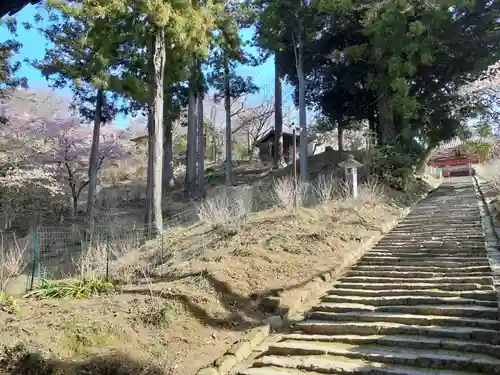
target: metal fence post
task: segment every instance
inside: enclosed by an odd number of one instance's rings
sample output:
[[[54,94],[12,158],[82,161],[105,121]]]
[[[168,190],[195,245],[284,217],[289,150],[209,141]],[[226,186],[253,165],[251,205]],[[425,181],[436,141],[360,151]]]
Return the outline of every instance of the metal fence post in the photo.
[[[33,261],[31,277],[30,283],[29,290],[32,290],[34,285],[34,279],[37,266],[37,263],[39,268],[39,236],[38,229],[35,233],[34,248]]]
[[[0,245],[0,294],[4,291],[4,287],[7,287],[3,285],[4,276],[4,267],[3,265],[5,264],[4,257],[4,238],[3,231],[0,231],[1,242]]]
[[[164,257],[164,233],[165,233],[164,231],[161,235],[161,260],[163,263]]]
[[[106,258],[106,269],[105,280],[108,281],[109,281],[109,271],[110,255],[111,237],[111,232],[110,234],[111,229],[108,229],[107,234],[107,239]]]

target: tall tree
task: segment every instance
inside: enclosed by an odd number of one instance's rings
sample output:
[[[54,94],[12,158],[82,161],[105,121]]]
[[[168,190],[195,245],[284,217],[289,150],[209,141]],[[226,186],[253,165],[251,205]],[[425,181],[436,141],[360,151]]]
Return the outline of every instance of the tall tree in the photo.
[[[212,71],[208,76],[208,81],[216,90],[215,100],[219,101],[222,97],[224,101],[225,117],[225,176],[227,185],[232,185],[232,133],[233,135],[231,105],[232,101],[241,97],[246,94],[256,92],[257,88],[250,77],[242,77],[236,74],[235,69],[238,64],[243,64],[251,62],[251,57],[245,54],[242,48],[243,44],[238,31],[243,18],[246,22],[246,8],[237,3],[232,3],[228,1],[224,5],[224,9],[220,14],[218,20],[218,28],[220,32],[215,41],[210,60]]]
[[[348,117],[354,114],[357,120],[367,119],[372,129],[376,131],[379,144],[395,144],[399,147],[413,147],[412,140],[418,137],[431,148],[442,140],[454,136],[467,118],[485,107],[475,98],[464,102],[458,95],[458,90],[462,84],[478,78],[482,69],[498,60],[499,50],[494,41],[498,36],[499,3],[463,1],[437,2],[419,2],[411,0],[365,2],[360,0],[326,1],[315,3],[318,14],[308,26],[314,36],[307,42],[304,64],[307,81],[306,100],[311,107],[315,107],[324,113],[330,113],[331,101],[324,100],[335,92],[338,109],[345,108]],[[293,51],[285,49],[281,68],[298,92],[299,86]],[[473,32],[473,41],[469,43]]]
[[[196,195],[197,172],[196,168],[197,164],[197,70],[193,60],[191,71],[188,83],[188,101],[187,136],[188,140],[187,141],[186,170],[185,193],[187,198],[192,198]]]
[[[198,164],[198,170],[197,174],[198,178],[198,193],[201,197],[204,191],[205,173],[205,125],[204,108],[205,88],[204,75],[202,69],[202,64],[200,59],[197,63],[197,68],[199,79],[197,101],[197,132],[198,140],[197,138]]]
[[[284,0],[272,1],[260,0],[255,3],[259,14],[257,22],[257,40],[260,46],[266,50],[273,51],[279,60],[279,64],[284,63],[284,58],[292,58],[295,70],[294,76],[297,80],[297,93],[299,113],[300,139],[300,167],[302,180],[308,180],[308,148],[307,125],[306,92],[306,85],[305,56],[307,45],[312,37],[311,33],[315,32],[316,19],[318,15],[315,11],[314,3],[307,0]],[[288,52],[292,54],[285,57]]]
[[[59,16],[59,22],[50,26],[42,31],[45,36],[53,45],[47,49],[43,60],[34,63],[42,72],[57,87],[72,86],[75,100],[75,106],[83,117],[93,121],[94,125],[93,136],[93,142],[89,156],[87,212],[89,223],[93,223],[95,212],[96,191],[98,182],[99,150],[99,143],[102,124],[115,114],[113,106],[106,106],[106,91],[111,77],[110,72],[120,57],[120,53],[115,47],[122,42],[119,35],[112,32],[112,26],[97,16],[87,14],[82,4],[68,4],[60,2],[55,2],[48,5],[51,11],[56,11]],[[102,35],[109,35],[105,39]]]
[[[277,167],[281,164],[283,156],[283,141],[282,137],[283,129],[283,97],[282,78],[279,61],[279,53],[275,55],[274,64],[274,80],[275,78],[274,87],[274,132],[275,136],[274,143],[274,166]]]
[[[147,221],[151,232],[153,227],[158,234],[163,233],[161,204],[162,192],[163,133],[164,120],[163,115],[164,80],[165,72],[170,67],[166,67],[166,56],[167,40],[173,46],[177,45],[182,52],[181,56],[194,56],[206,54],[213,20],[212,5],[187,2],[177,2],[149,0],[138,2],[127,0],[118,0],[111,2],[104,0],[82,0],[82,8],[86,14],[103,19],[110,25],[115,26],[111,33],[116,33],[126,42],[117,49],[127,51],[127,57],[123,59],[124,64],[136,63],[140,67],[125,65],[118,68],[125,73],[120,77],[121,90],[135,85],[137,90],[127,90],[128,94],[146,102],[148,113],[148,165],[147,198]],[[145,72],[147,77],[147,86],[143,85],[140,78],[144,76]],[[135,58],[130,52],[138,52],[139,59]],[[134,74],[126,74],[129,67],[133,69]],[[102,35],[103,39],[110,36]],[[179,67],[174,65],[174,71]],[[131,48],[123,48],[124,45]]]
[[[11,58],[18,52],[21,47],[21,44],[13,40],[8,40],[0,44],[0,100],[5,94],[6,96],[8,90],[17,87],[22,87],[27,88],[27,82],[26,78],[20,78],[16,77],[16,74],[19,70],[21,66],[21,62],[13,63]]]

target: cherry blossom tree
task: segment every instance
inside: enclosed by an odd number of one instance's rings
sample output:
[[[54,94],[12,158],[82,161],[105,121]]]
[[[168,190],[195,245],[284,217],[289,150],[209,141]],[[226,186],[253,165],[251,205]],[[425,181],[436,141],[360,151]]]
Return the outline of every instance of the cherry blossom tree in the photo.
[[[92,144],[92,128],[83,123],[76,117],[68,115],[49,116],[51,115],[39,116],[11,109],[8,104],[0,107],[0,117],[2,121],[0,129],[0,135],[4,146],[2,163],[3,169],[0,182],[9,187],[13,188],[31,185],[47,190],[51,195],[61,194],[68,188],[71,195],[73,214],[77,215],[78,200],[82,191],[88,184],[88,170],[89,156]],[[100,146],[98,158],[98,171],[102,167],[105,161],[120,157],[123,153],[121,130],[111,126],[107,126],[102,129],[100,136]]]
[[[465,95],[470,94],[486,93],[492,91],[498,91],[500,88],[500,61],[496,62],[496,63],[489,66],[480,78],[466,85],[461,88],[461,93]]]

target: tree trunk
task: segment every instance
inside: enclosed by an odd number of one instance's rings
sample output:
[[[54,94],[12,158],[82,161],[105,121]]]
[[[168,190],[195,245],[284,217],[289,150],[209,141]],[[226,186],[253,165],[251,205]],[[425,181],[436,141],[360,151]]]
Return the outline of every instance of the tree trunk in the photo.
[[[303,51],[302,40],[299,31],[298,46],[296,49],[297,59],[296,63],[299,87],[299,123],[301,131],[300,132],[300,173],[302,181],[308,181],[309,178],[308,173],[308,149],[306,108],[305,97],[305,77],[303,67]],[[302,31],[302,25],[299,25],[299,30]]]
[[[375,108],[371,107],[373,108],[370,108],[368,113],[369,129],[367,139],[367,145],[370,150],[376,143],[376,132],[377,128],[375,112]]]
[[[88,177],[88,189],[87,214],[89,225],[93,226],[95,210],[96,194],[98,173],[99,155],[100,131],[102,119],[102,111],[104,103],[104,91],[100,87],[97,91],[94,118],[94,122],[92,144],[89,162]]]
[[[166,91],[166,95],[164,101],[164,145],[163,164],[163,168],[162,183],[165,190],[166,191],[174,187],[173,162],[173,150],[172,127],[172,116],[171,112],[172,100],[172,95],[169,87]]]
[[[224,102],[226,125],[226,145],[225,149],[226,163],[225,173],[226,177],[226,185],[232,185],[232,137],[231,114],[231,96],[229,76],[229,63],[228,58],[225,52],[223,65],[224,73]]]
[[[212,143],[213,160],[216,164],[218,160],[217,159],[218,150],[217,145],[217,141],[215,131],[214,129],[214,132],[212,136]]]
[[[379,130],[378,128],[379,143],[383,145],[387,145],[393,141],[395,136],[395,131],[394,118],[392,110],[392,101],[391,94],[387,89],[379,93],[378,107],[379,111]]]
[[[147,174],[146,197],[146,218],[147,234],[148,238],[151,238],[153,231],[154,211],[153,210],[153,174],[154,166],[153,162],[154,158],[154,144],[152,139],[153,127],[153,120],[151,116],[152,115],[148,115],[147,125],[148,131],[148,142],[147,153],[148,157],[147,166]]]
[[[338,134],[338,149],[341,156],[344,150],[344,128],[340,121],[339,121],[337,130]]]
[[[148,223],[153,222],[156,235],[163,235],[162,206],[162,178],[163,146],[164,139],[163,134],[163,109],[165,56],[165,32],[163,27],[157,27],[156,33],[153,38],[151,58],[150,79],[149,93],[150,97],[148,116],[148,134],[149,138],[148,157],[148,180],[149,188],[148,193],[150,198],[148,210]]]
[[[203,107],[204,93],[200,91],[198,95],[197,106],[198,146],[198,188],[199,196],[202,197],[204,190],[205,174],[205,143],[204,120],[204,109]],[[203,74],[201,70],[201,66],[199,66],[199,74]]]
[[[73,209],[73,215],[75,218],[78,214],[78,195],[74,192],[72,193]]]
[[[277,167],[280,165],[283,157],[283,144],[282,140],[283,122],[283,115],[282,111],[283,107],[282,98],[282,86],[281,77],[278,58],[278,54],[275,54],[275,61],[274,65],[275,71],[275,83],[274,87],[275,101],[274,106],[275,114],[275,130],[274,147],[275,151],[274,156],[274,166]]]
[[[196,104],[196,86],[194,80],[194,74],[192,73],[189,80],[188,95],[188,118],[187,141],[187,164],[186,169],[185,192],[187,198],[194,198],[196,187],[196,155],[197,141]]]

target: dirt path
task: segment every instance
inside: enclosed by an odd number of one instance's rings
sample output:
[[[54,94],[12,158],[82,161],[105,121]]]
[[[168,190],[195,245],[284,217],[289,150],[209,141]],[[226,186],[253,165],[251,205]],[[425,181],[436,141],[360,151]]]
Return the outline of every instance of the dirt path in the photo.
[[[251,367],[240,371],[240,375],[358,374],[425,375],[435,374],[460,375],[483,373],[488,374],[500,374],[500,326],[497,300],[485,247],[483,230],[476,195],[470,178],[459,178],[446,183],[417,206],[410,215],[388,234],[351,269],[307,315],[307,319],[298,323],[276,343],[272,343],[264,354],[254,361]]]

